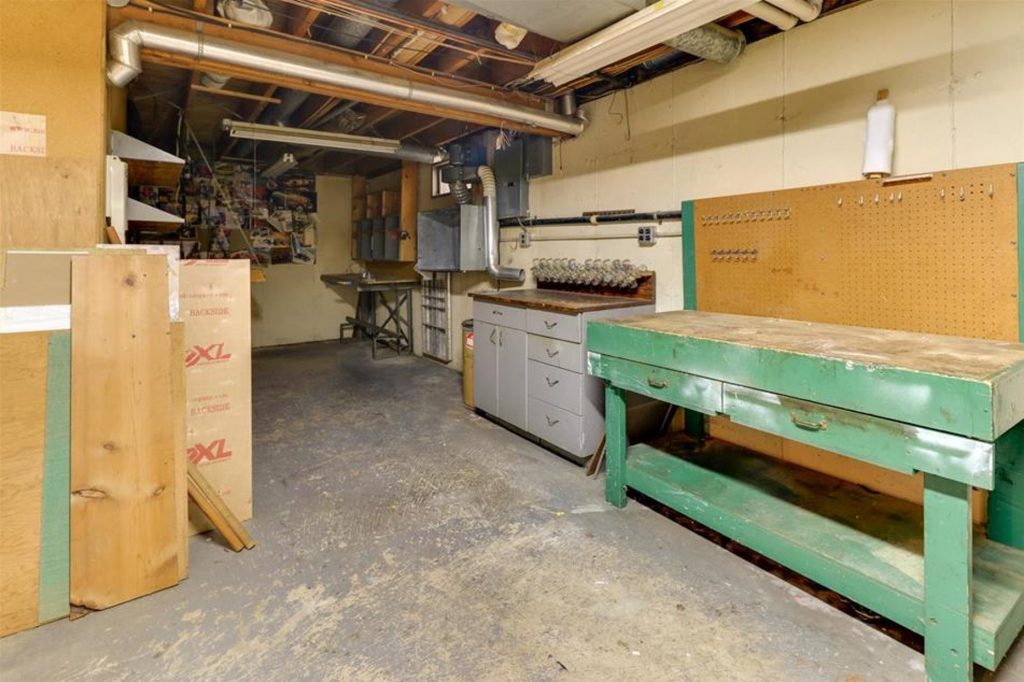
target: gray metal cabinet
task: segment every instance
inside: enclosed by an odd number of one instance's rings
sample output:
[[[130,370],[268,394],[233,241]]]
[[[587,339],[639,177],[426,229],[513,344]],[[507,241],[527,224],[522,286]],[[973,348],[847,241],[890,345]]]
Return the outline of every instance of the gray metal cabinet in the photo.
[[[510,307],[476,304],[474,326],[474,398],[476,407],[518,428],[525,429],[527,425],[527,397],[525,368],[527,355],[527,335],[524,330],[525,318],[522,310]]]
[[[653,312],[653,305],[608,309],[570,314],[500,304],[486,300],[476,300],[474,304],[475,343],[474,372],[474,393],[477,408],[575,457],[588,457],[596,450],[604,431],[603,408],[603,381],[586,374],[586,323],[590,320]]]
[[[498,326],[498,411],[497,416],[512,425],[522,429],[527,429],[527,377],[523,371],[527,356],[527,336],[526,331]]]
[[[487,323],[480,320],[474,320],[474,400],[477,408],[488,413],[498,415],[498,328],[493,324]]]

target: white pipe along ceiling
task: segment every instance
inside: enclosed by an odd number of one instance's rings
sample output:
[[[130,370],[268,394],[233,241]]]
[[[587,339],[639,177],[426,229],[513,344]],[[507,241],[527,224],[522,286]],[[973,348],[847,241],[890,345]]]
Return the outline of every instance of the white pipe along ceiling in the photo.
[[[256,69],[267,73],[303,79],[314,82],[477,114],[499,117],[519,124],[546,129],[569,135],[579,135],[586,126],[582,119],[520,105],[496,101],[482,96],[396,77],[370,73],[277,50],[246,45],[207,35],[133,21],[128,21],[111,30],[108,37],[107,79],[115,86],[124,87],[142,72],[141,48],[157,49],[198,59]]]

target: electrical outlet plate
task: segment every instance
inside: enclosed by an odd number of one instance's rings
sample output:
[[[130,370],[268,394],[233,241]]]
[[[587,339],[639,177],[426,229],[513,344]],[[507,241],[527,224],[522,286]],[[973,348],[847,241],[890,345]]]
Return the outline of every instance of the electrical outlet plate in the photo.
[[[657,231],[656,226],[652,225],[640,226],[637,229],[637,234],[638,244],[641,246],[653,246],[657,241]]]
[[[522,229],[520,233],[519,238],[519,243],[520,247],[529,247],[531,244],[531,238],[529,233],[526,229]]]

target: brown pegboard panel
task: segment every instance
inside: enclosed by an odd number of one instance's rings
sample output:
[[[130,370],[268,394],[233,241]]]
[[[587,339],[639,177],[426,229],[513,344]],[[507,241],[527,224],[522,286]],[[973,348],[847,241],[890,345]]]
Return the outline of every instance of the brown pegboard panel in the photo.
[[[695,242],[698,309],[1013,341],[1018,340],[1018,302],[1016,165],[1005,164],[887,180],[870,180],[695,201]]]

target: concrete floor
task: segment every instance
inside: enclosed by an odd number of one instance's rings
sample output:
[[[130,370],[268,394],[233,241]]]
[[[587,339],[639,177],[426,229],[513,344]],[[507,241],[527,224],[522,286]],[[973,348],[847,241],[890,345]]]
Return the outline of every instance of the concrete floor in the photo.
[[[175,588],[72,622],[60,622],[0,640],[0,677],[5,682],[20,680],[439,679],[500,680],[594,679],[906,681],[923,678],[923,656],[634,502],[619,512],[603,503],[602,482],[585,478],[581,469],[464,410],[459,397],[459,375],[426,361],[407,357],[370,362],[367,347],[321,343],[260,352],[253,358],[256,519],[249,524],[259,546],[236,556],[205,536],[192,540],[192,577]],[[998,680],[1024,680],[1024,653],[1019,645]]]

